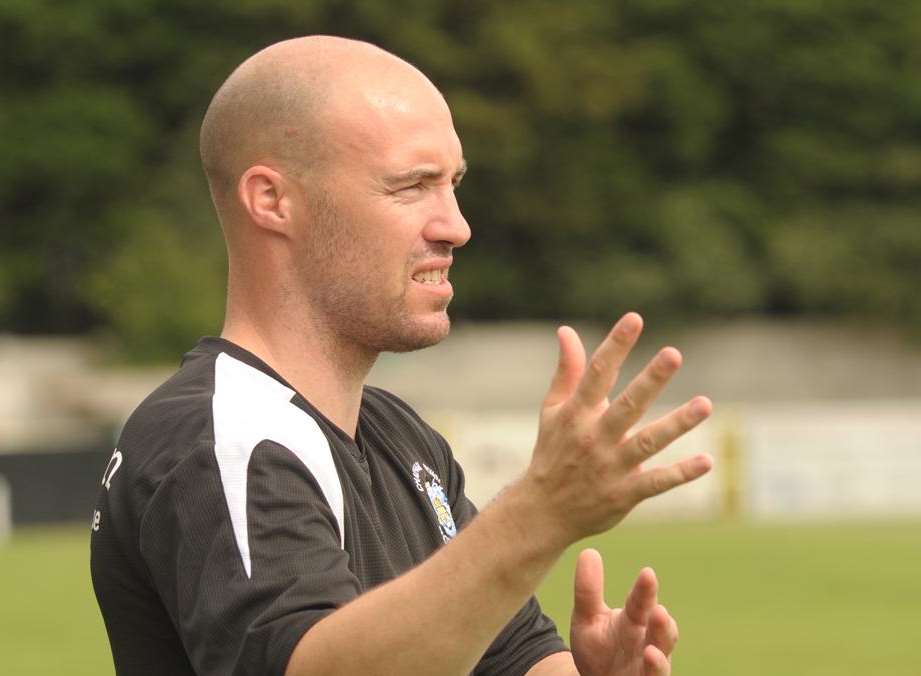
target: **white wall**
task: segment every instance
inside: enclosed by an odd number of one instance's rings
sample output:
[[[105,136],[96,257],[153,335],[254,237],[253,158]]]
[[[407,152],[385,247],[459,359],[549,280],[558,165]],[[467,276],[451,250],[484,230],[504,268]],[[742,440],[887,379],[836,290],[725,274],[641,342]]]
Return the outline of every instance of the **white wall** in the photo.
[[[836,519],[921,516],[921,399],[906,401],[805,402],[794,404],[726,405],[710,420],[662,453],[650,466],[670,462],[687,455],[703,451],[712,453],[717,460],[714,471],[703,479],[643,504],[632,518],[669,519],[704,519],[736,516],[755,519]],[[536,435],[536,416],[532,411],[476,412],[441,411],[432,413],[428,419],[446,436],[466,471],[468,494],[481,506],[526,468]]]

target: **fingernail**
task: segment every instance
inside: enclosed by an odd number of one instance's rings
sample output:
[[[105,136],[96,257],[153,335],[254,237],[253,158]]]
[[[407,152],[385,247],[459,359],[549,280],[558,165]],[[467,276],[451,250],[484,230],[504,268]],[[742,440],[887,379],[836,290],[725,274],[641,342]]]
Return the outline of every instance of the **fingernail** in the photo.
[[[695,416],[700,417],[706,416],[710,412],[711,406],[709,400],[700,396],[694,402],[692,406],[692,411]]]

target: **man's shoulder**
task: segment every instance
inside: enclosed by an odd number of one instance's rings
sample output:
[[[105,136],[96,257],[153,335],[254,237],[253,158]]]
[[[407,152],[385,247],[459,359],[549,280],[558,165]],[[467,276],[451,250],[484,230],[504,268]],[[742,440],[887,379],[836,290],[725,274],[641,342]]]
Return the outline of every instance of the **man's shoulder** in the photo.
[[[185,355],[179,369],[145,398],[128,417],[119,435],[118,446],[127,464],[133,465],[136,472],[142,471],[163,474],[180,462],[193,450],[202,445],[213,444],[212,400],[214,391],[214,368],[215,356],[199,350],[193,350]]]
[[[380,387],[369,385],[365,385],[363,389],[363,406],[380,413],[399,415],[407,415],[421,421],[423,420],[416,411],[406,402],[395,394]]]
[[[362,405],[362,412],[377,419],[382,419],[394,425],[404,426],[421,433],[428,435],[437,433],[407,402],[391,392],[379,387],[366,385],[363,392]]]
[[[443,464],[450,460],[452,455],[449,445],[442,435],[430,425],[406,402],[396,395],[379,387],[365,386],[362,404],[362,415],[373,422],[382,432],[405,448],[417,451],[427,452],[428,457],[439,464]]]

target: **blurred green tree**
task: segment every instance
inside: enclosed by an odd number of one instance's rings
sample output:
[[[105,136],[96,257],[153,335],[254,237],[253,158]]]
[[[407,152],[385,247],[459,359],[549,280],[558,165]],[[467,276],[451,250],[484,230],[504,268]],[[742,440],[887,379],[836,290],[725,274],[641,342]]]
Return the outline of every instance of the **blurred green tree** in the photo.
[[[0,125],[0,328],[24,332],[111,331],[138,357],[173,356],[201,333],[218,331],[223,299],[223,249],[197,162],[197,127],[212,93],[237,63],[261,46],[295,35],[322,32],[369,39],[419,65],[447,94],[472,170],[459,195],[476,236],[458,256],[456,316],[485,318],[556,317],[606,319],[633,307],[660,321],[756,313],[854,315],[921,327],[921,78],[921,5],[910,0],[781,0],[729,3],[718,0],[661,0],[489,2],[283,0],[196,2],[173,0],[8,0],[0,6],[2,104]]]

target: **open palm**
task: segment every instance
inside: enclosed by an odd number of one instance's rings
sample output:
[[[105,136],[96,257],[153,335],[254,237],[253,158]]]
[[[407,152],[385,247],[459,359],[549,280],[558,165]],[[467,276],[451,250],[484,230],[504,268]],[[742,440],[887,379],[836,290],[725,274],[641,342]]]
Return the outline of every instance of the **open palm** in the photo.
[[[580,554],[576,569],[574,606],[571,625],[571,648],[580,676],[669,676],[671,672],[670,657],[678,638],[677,625],[664,607],[657,602],[658,583],[654,571],[649,568],[642,569],[622,608],[611,609],[605,604],[603,596],[603,566],[600,554],[590,548]]]

